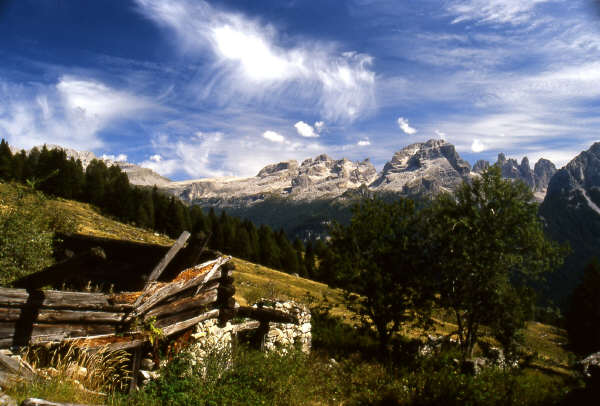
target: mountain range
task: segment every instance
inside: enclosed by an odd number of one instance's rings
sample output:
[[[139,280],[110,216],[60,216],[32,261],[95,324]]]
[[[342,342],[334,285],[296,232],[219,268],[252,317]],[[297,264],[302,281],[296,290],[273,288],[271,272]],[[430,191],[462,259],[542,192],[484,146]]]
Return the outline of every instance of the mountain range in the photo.
[[[434,195],[444,191],[452,192],[464,181],[479,175],[491,163],[479,160],[473,167],[459,156],[452,144],[440,139],[433,139],[426,142],[412,144],[395,153],[379,173],[368,159],[354,162],[347,159],[334,159],[324,154],[304,160],[301,164],[294,160],[267,165],[256,176],[245,178],[219,178],[192,180],[162,184],[162,188],[179,197],[187,203],[213,207],[237,209],[252,206],[275,197],[295,201],[308,201],[339,198],[349,191],[363,187],[372,193],[391,192],[406,196]],[[540,159],[532,170],[526,157],[520,164],[515,159],[508,159],[500,153],[496,164],[501,166],[503,175],[508,178],[520,179],[530,186],[539,200],[543,200],[549,180],[556,171],[556,167],[548,160]]]

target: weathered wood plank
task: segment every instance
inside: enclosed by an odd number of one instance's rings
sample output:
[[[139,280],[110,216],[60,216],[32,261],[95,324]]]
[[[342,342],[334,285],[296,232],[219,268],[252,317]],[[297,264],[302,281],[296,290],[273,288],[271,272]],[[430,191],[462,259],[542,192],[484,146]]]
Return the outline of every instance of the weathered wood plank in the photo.
[[[105,261],[106,261],[106,253],[99,247],[94,247],[85,252],[68,259],[36,273],[28,275],[14,282],[13,285],[19,288],[36,289],[49,285],[65,281],[70,275],[80,272],[82,268]]]
[[[40,309],[34,321],[38,323],[63,323],[67,322],[98,323],[121,323],[126,315],[123,311],[119,313],[111,312],[72,310]],[[5,321],[19,321],[23,316],[25,310],[17,308],[0,308],[0,320]]]
[[[235,334],[239,333],[243,331],[251,330],[256,329],[260,327],[260,322],[258,321],[253,320],[235,325],[233,327],[232,333]]]
[[[206,320],[213,318],[219,318],[220,309],[215,309],[208,312],[199,315],[195,317],[178,322],[168,325],[162,328],[163,334],[166,336],[168,336],[184,330],[191,327],[200,322]]]
[[[11,343],[7,346],[16,345],[41,344],[47,342],[57,342],[62,341],[68,338],[83,337],[92,335],[109,334],[115,334],[118,330],[118,326],[113,324],[49,324],[33,323],[26,335],[18,330],[18,322],[6,322],[2,321],[0,324],[0,345],[6,348],[7,341]]]
[[[148,297],[137,307],[132,311],[129,317],[133,318],[145,313],[147,311],[159,303],[167,298],[185,290],[198,286],[202,287],[213,275],[221,266],[229,261],[232,257],[221,257],[216,260],[208,262],[210,263],[200,265],[199,267],[205,267],[212,262],[212,268],[207,273],[199,275],[188,280],[184,280],[170,283],[159,289]]]
[[[127,311],[133,309],[133,305],[126,303],[115,303],[110,295],[99,293],[75,292],[71,292],[51,290],[36,291],[37,298],[31,301],[30,293],[23,289],[5,288],[0,288],[0,306],[14,308],[31,307],[61,309],[97,310],[114,311]]]
[[[85,406],[87,405],[68,403],[60,403],[48,401],[43,399],[35,398],[28,398],[23,401],[20,406]]]
[[[173,245],[161,260],[156,266],[151,273],[145,285],[144,290],[148,289],[151,284],[158,279],[166,267],[179,251],[183,246],[190,236],[190,233],[187,231],[183,231],[179,237]]]
[[[218,293],[217,289],[212,289],[191,297],[187,297],[155,307],[144,315],[144,320],[154,317],[159,318],[181,313],[185,311],[195,309],[201,306],[216,302],[217,301]]]

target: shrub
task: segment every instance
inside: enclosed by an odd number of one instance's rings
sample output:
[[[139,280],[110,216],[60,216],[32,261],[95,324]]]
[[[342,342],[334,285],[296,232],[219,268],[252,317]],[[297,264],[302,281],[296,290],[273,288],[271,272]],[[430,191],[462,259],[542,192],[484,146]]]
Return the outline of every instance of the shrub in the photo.
[[[0,197],[0,267],[1,271],[0,278],[0,284],[5,285],[16,279],[40,270],[52,264],[53,232],[51,228],[51,218],[46,210],[46,199],[39,193],[25,191],[20,188],[15,188],[12,195],[4,193]]]

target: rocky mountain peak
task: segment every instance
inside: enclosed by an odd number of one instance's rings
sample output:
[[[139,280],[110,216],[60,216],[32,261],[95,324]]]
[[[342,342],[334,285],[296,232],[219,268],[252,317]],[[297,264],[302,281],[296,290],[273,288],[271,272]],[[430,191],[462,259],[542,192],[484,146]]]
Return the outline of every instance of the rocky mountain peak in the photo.
[[[406,194],[432,194],[446,190],[452,190],[469,177],[470,169],[469,163],[461,159],[452,144],[440,139],[433,139],[423,143],[412,144],[395,153],[391,161],[386,163],[381,174],[371,186],[375,189],[400,191]]]
[[[258,177],[263,178],[268,176],[273,175],[279,172],[287,171],[291,174],[295,174],[298,168],[298,162],[295,160],[286,161],[274,164],[268,165],[261,169],[257,175]]]

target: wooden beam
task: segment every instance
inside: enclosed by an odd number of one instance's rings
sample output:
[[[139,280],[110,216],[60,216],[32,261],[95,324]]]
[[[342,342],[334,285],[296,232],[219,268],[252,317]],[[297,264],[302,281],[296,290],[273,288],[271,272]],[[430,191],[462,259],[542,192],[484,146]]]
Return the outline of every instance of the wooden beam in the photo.
[[[184,312],[184,311],[196,309],[204,305],[216,302],[218,296],[217,289],[212,289],[192,297],[187,297],[155,307],[145,314],[144,319],[147,320],[152,317],[158,318],[176,314]]]
[[[166,267],[171,261],[183,246],[190,236],[190,233],[187,231],[183,231],[179,237],[173,245],[161,260],[155,267],[148,278],[145,285],[144,290],[148,289],[152,283],[158,279]]]
[[[299,324],[298,318],[290,314],[277,310],[273,309],[261,308],[256,308],[247,306],[243,306],[236,309],[235,310],[236,315],[240,317],[246,317],[264,322],[271,322],[288,323]]]
[[[212,279],[213,274],[218,271],[221,266],[229,261],[232,257],[221,257],[216,260],[210,262],[199,266],[200,267],[205,267],[212,263],[212,268],[207,273],[198,275],[188,280],[183,280],[170,283],[159,289],[148,297],[140,304],[133,311],[128,317],[127,321],[144,313],[165,299],[185,290],[198,286],[202,287],[208,280]]]
[[[168,325],[162,328],[163,333],[166,337],[176,333],[187,329],[202,321],[207,320],[213,318],[218,318],[220,313],[219,309],[215,309],[210,311],[189,319],[185,319],[185,320]]]
[[[125,313],[103,312],[97,311],[50,309],[40,309],[37,314],[33,322],[41,323],[63,323],[67,322],[82,323],[112,323],[117,324],[122,322],[126,315]],[[19,321],[23,316],[24,310],[17,308],[0,308],[0,320],[5,321]]]
[[[95,310],[113,311],[117,312],[121,311],[125,312],[133,309],[133,305],[128,303],[121,303],[117,302],[113,299],[116,295],[110,295],[99,293],[73,292],[50,290],[39,291],[35,292],[35,296],[39,296],[38,300],[31,300],[31,294],[24,289],[0,288],[0,306],[8,308],[21,308],[30,307],[60,309]]]

